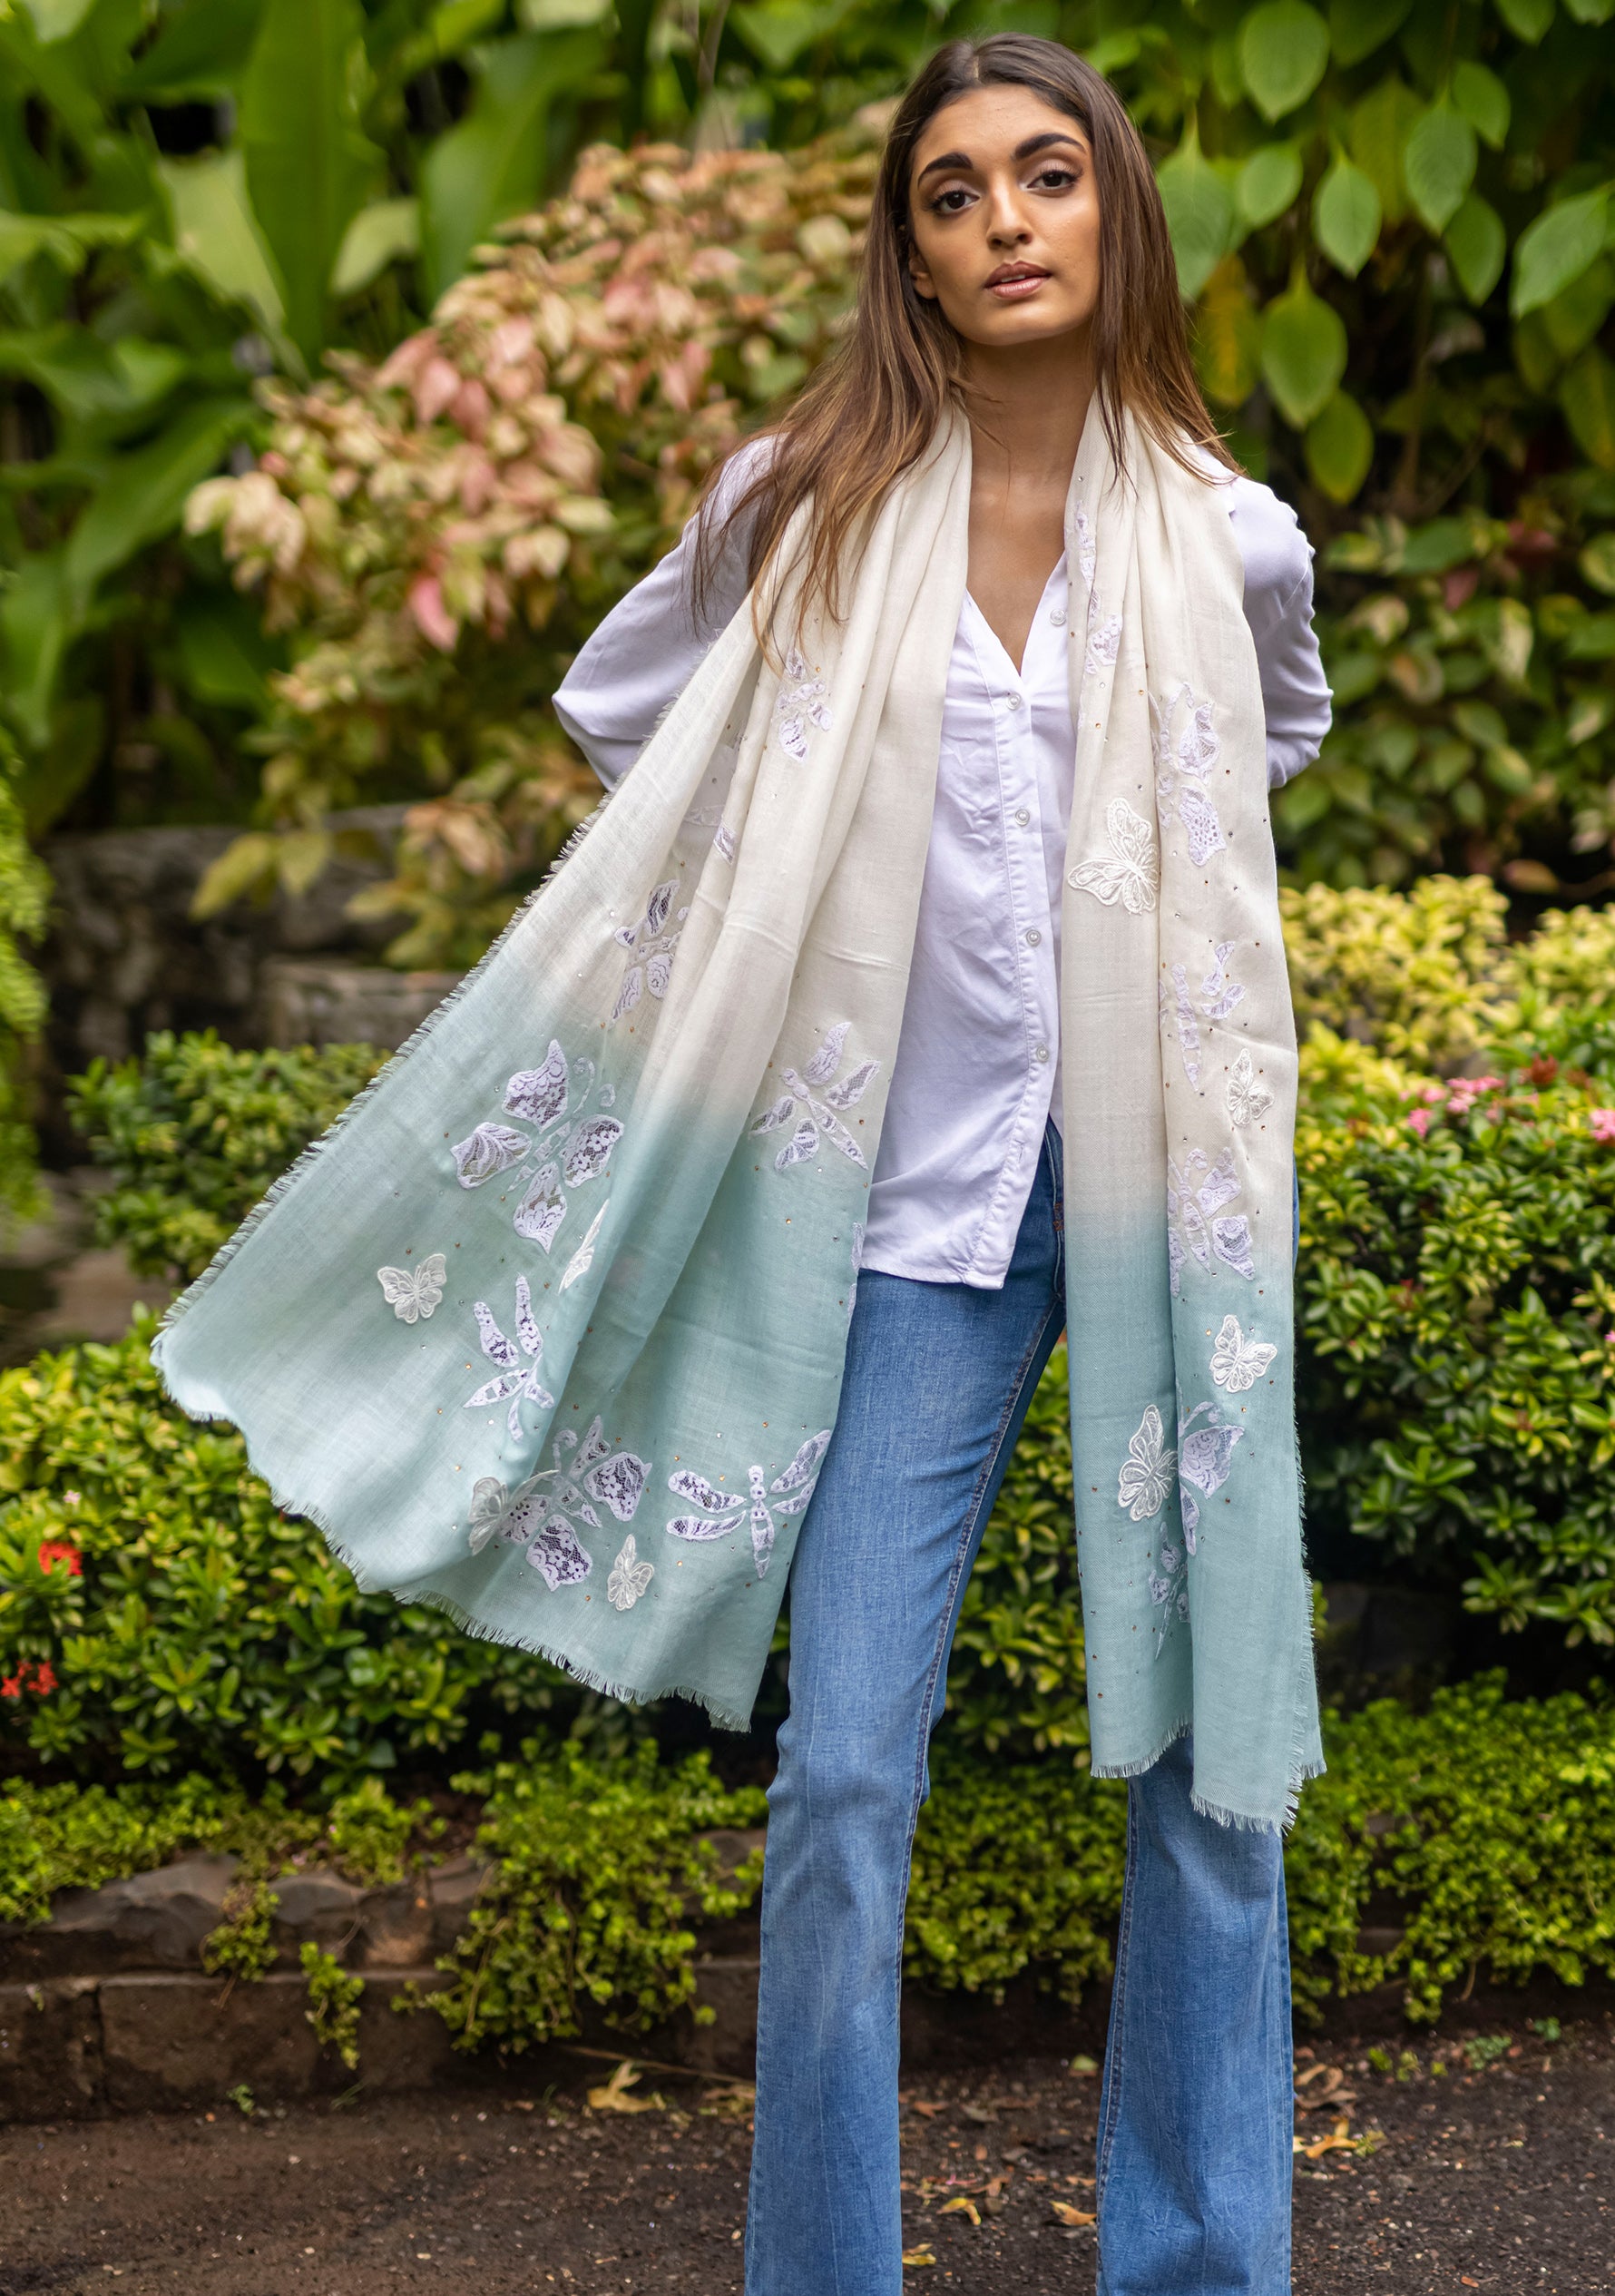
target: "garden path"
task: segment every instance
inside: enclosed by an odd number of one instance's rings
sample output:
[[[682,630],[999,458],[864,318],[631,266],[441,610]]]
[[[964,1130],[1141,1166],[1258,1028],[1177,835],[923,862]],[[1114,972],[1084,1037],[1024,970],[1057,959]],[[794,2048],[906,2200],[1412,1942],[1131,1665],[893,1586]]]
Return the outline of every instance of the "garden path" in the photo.
[[[0,2296],[410,2296],[435,2290],[472,2296],[739,2296],[749,2093],[660,2075],[664,2105],[639,2112],[586,2109],[587,2089],[610,2069],[574,2058],[559,2090],[520,2086],[519,2069],[495,2085],[328,2105],[0,2130]],[[1502,2296],[1610,2296],[1615,2286],[1615,2023],[1578,2026],[1551,2044],[1528,2027],[1492,2043],[1426,2043],[1378,2072],[1355,2045],[1301,2054],[1302,2095],[1331,2095],[1300,2119],[1303,2144],[1319,2147],[1345,2119],[1349,2143],[1297,2156],[1295,2296],[1442,2296],[1473,2288]],[[1097,2078],[1051,2062],[1017,2062],[990,2075],[932,2076],[905,2094],[909,2288],[969,2296],[1084,2296],[1092,2286],[1093,2233],[1077,2219],[1090,2212]]]

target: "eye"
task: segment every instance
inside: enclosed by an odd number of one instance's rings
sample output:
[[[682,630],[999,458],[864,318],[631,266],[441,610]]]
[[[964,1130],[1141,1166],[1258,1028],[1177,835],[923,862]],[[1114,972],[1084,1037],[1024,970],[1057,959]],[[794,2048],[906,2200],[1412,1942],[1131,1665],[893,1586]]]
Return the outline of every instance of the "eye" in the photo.
[[[1038,188],[1061,190],[1073,186],[1078,181],[1077,171],[1062,163],[1052,162],[1039,171],[1032,180],[1033,186]]]
[[[932,212],[938,214],[956,214],[962,212],[974,196],[966,187],[955,186],[945,191],[928,202]]]

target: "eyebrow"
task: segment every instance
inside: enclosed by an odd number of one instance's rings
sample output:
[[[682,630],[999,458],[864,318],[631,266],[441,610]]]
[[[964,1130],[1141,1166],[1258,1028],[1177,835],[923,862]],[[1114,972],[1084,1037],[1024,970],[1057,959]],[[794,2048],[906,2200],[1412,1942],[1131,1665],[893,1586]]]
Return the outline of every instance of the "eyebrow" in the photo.
[[[1048,131],[1028,138],[1016,146],[1012,156],[1018,162],[1051,147],[1064,144],[1079,150],[1084,148],[1076,137],[1064,132]],[[954,152],[939,156],[921,170],[915,181],[920,182],[939,171],[973,170],[975,164],[966,152]]]

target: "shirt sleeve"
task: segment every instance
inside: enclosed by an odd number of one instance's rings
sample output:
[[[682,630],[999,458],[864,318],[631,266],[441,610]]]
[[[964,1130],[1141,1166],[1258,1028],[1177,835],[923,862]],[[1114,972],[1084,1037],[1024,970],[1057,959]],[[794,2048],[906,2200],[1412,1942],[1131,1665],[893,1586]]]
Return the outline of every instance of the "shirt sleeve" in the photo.
[[[1244,610],[1256,649],[1265,712],[1269,789],[1280,788],[1316,757],[1331,721],[1332,702],[1313,624],[1313,551],[1292,508],[1264,486],[1242,477],[1231,489],[1230,514],[1245,566]]]
[[[556,717],[609,790],[618,784],[749,593],[749,521],[729,519],[727,509],[756,470],[762,444],[736,453],[719,476],[711,513],[721,522],[721,539],[704,613],[697,613],[692,585],[698,523],[692,516],[676,546],[612,609],[580,651],[553,697]]]

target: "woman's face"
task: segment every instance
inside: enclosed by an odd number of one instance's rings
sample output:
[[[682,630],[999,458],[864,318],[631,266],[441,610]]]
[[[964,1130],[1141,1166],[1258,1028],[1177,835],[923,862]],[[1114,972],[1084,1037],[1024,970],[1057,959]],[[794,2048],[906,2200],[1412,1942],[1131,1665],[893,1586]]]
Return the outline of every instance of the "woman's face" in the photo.
[[[911,275],[919,293],[935,301],[959,335],[971,344],[995,349],[1028,345],[1072,332],[1091,319],[1100,287],[1099,210],[1091,146],[1079,123],[1025,88],[991,85],[957,98],[932,116],[916,145],[910,181]]]

